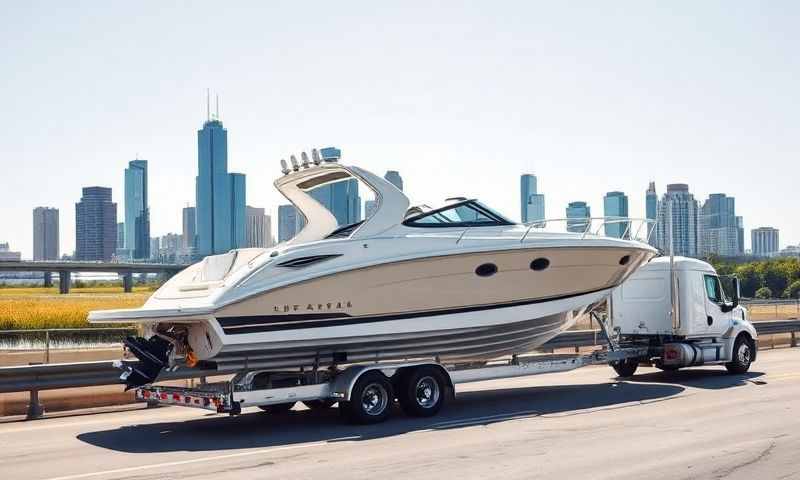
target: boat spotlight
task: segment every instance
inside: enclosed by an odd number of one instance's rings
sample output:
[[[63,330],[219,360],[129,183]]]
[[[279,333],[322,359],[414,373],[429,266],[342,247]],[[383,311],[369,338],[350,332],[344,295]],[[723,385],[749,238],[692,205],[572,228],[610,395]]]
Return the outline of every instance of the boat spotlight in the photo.
[[[315,148],[313,149],[312,150],[312,158],[314,165],[320,165],[321,161],[318,150]]]
[[[309,168],[310,165],[308,155],[305,153],[307,152],[302,152],[301,155],[301,161],[303,168]]]
[[[285,159],[281,159],[280,163],[281,165],[281,170],[284,175],[286,175],[290,173],[290,171],[287,165],[287,163]]]
[[[295,155],[291,155],[290,158],[290,159],[292,166],[293,171],[295,172],[299,171],[299,165]]]

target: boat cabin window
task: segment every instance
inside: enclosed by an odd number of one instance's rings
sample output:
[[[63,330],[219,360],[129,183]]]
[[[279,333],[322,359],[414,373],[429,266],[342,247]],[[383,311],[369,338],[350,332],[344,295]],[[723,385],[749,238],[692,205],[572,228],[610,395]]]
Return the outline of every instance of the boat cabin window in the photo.
[[[514,223],[475,200],[465,200],[413,216],[409,216],[402,224],[413,227],[469,227],[488,226],[513,225]]]
[[[326,236],[325,239],[329,239],[348,238],[360,225],[364,223],[364,220],[358,222],[342,226],[338,228]]]

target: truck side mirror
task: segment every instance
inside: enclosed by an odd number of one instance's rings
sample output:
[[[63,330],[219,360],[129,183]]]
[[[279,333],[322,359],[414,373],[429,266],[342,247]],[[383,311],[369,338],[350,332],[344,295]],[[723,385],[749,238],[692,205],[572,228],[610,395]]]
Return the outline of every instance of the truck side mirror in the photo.
[[[733,283],[732,304],[734,309],[739,305],[740,297],[740,280],[736,277],[732,278]]]

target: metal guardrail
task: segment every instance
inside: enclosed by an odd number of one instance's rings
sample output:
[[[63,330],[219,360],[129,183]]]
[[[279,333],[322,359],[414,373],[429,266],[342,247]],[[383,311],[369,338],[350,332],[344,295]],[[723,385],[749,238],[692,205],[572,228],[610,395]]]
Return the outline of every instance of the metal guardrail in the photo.
[[[36,418],[42,415],[43,411],[38,399],[38,391],[51,389],[72,388],[119,384],[120,370],[114,366],[115,361],[95,361],[74,363],[33,365],[9,367],[0,367],[0,393],[30,391],[30,401],[28,418]],[[601,345],[605,340],[598,330],[580,330],[578,331],[566,331],[543,345],[539,350],[551,350],[561,348],[575,348]],[[795,334],[800,333],[800,320],[759,321],[754,323],[759,335],[792,334],[791,346],[797,346]],[[235,373],[215,370],[197,370],[185,369],[172,372],[164,372],[159,376],[158,381],[180,380]]]

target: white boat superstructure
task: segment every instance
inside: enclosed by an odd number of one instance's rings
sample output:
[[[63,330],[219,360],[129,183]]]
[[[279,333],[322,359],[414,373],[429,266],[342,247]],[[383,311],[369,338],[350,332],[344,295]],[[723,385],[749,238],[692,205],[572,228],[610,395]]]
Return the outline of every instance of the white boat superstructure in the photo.
[[[96,323],[143,322],[147,338],[132,338],[126,342],[141,361],[128,377],[129,387],[151,382],[165,365],[201,363],[225,371],[327,366],[358,362],[432,357],[441,361],[479,361],[532,350],[570,326],[658,252],[652,247],[637,241],[580,233],[551,233],[532,225],[515,224],[474,199],[454,200],[439,208],[412,207],[404,194],[387,181],[361,168],[321,161],[315,153],[312,164],[304,154],[302,166],[294,160],[274,185],[303,215],[307,223],[294,239],[270,249],[241,249],[203,259],[170,279],[139,309],[91,312],[89,320]],[[354,225],[338,226],[335,217],[308,193],[317,187],[354,178],[374,192],[377,208],[372,216]]]

